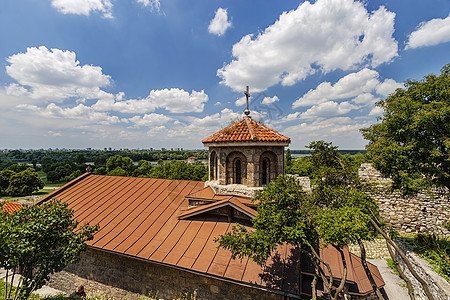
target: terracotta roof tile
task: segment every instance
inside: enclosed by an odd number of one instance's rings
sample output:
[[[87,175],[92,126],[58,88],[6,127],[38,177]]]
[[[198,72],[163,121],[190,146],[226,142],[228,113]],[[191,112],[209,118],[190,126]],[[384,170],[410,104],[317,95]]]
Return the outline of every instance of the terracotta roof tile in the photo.
[[[215,143],[238,142],[285,142],[290,143],[290,138],[289,138],[266,126],[256,121],[251,118],[243,118],[242,120],[238,121],[201,141],[204,143]]]
[[[227,223],[227,217],[202,214],[192,216],[187,219],[178,219],[181,212],[189,212],[187,196],[211,196],[209,189],[203,189],[204,182],[193,181],[144,178],[116,177],[90,174],[79,177],[46,199],[55,198],[67,203],[69,207],[75,210],[74,217],[83,224],[100,224],[100,228],[88,245],[93,248],[131,256],[153,262],[161,263],[199,274],[206,274],[215,278],[237,281],[244,284],[255,284],[277,291],[282,290],[296,294],[296,283],[298,277],[295,273],[297,262],[300,258],[293,246],[285,245],[280,247],[277,256],[269,261],[267,265],[270,269],[263,269],[250,259],[232,260],[230,252],[218,247],[214,239],[230,230],[235,223]],[[346,256],[350,260],[349,265],[353,267],[349,274],[354,281],[352,289],[364,294],[372,290],[362,270],[360,259],[347,252]],[[243,204],[240,197],[228,197],[214,203],[205,205],[203,209],[214,206],[221,202],[243,209],[248,213],[257,214],[254,210]],[[325,260],[336,259],[336,263],[332,262],[333,274],[340,273],[340,260],[333,249],[322,250]],[[376,267],[369,265],[375,278],[381,287],[384,283]],[[283,261],[292,262],[293,266],[284,265]]]
[[[26,204],[24,204],[12,201],[8,201],[4,200],[6,201],[1,201],[0,203],[3,202],[2,210],[7,213],[13,213],[21,209],[21,207]]]

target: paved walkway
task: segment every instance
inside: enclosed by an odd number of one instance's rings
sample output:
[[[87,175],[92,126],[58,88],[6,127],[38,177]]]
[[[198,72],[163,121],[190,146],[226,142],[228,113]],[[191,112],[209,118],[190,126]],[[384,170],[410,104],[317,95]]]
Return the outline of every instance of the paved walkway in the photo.
[[[43,287],[35,291],[34,294],[36,294],[40,296],[41,297],[49,297],[64,294],[63,292],[47,286],[43,286]],[[0,280],[1,280],[5,281],[6,277],[6,270],[0,268]],[[19,278],[19,276],[15,276],[13,283],[14,286],[17,286]],[[8,274],[8,282],[11,282],[11,274]]]
[[[385,299],[394,300],[405,300],[409,299],[408,292],[405,284],[401,278],[395,274],[393,270],[387,265],[386,259],[390,258],[390,255],[386,246],[386,243],[384,239],[376,239],[369,242],[364,242],[366,253],[367,260],[371,263],[377,266],[385,282],[385,288],[384,286],[385,295]],[[360,256],[360,250],[358,245],[349,245],[349,250],[356,255]]]

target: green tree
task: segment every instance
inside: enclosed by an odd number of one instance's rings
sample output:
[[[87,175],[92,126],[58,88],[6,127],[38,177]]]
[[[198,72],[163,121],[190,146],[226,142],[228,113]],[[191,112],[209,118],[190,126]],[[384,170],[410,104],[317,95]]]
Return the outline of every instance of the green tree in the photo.
[[[381,122],[361,130],[363,135],[369,142],[367,148],[374,167],[381,171],[384,175],[392,178],[394,182],[393,187],[399,188],[405,193],[415,192],[431,185],[444,186],[450,189],[450,63],[442,67],[440,76],[431,74],[418,81],[408,80],[404,89],[399,89],[385,100],[379,102],[378,106],[384,110]]]
[[[291,173],[292,161],[292,157],[290,149],[288,148],[285,154],[285,167],[286,173]]]
[[[15,174],[15,172],[9,169],[5,169],[5,170],[0,171],[0,195],[2,194],[6,194],[6,191],[9,186],[10,179],[13,174]]]
[[[10,178],[9,185],[6,191],[7,194],[13,196],[25,196],[30,195],[34,192],[44,187],[44,183],[39,177],[38,173],[31,168],[25,170],[14,174]]]
[[[106,163],[106,168],[108,173],[119,167],[127,172],[127,176],[133,173],[134,167],[132,159],[128,157],[123,157],[119,155],[116,155],[109,158]]]
[[[148,177],[149,172],[150,173],[153,166],[152,165],[149,161],[144,160],[140,160],[136,169],[134,170],[133,175],[135,177]]]
[[[73,219],[73,211],[67,208],[67,204],[53,200],[39,205],[23,206],[20,210],[12,214],[3,212],[0,205],[0,266],[15,276],[15,270],[21,269],[21,280],[14,299],[27,299],[32,292],[41,287],[50,279],[49,275],[62,270],[65,266],[78,260],[80,252],[86,249],[85,242],[93,238],[93,233],[100,227],[87,225],[79,226],[79,222]],[[11,289],[6,286],[5,294],[11,297]]]

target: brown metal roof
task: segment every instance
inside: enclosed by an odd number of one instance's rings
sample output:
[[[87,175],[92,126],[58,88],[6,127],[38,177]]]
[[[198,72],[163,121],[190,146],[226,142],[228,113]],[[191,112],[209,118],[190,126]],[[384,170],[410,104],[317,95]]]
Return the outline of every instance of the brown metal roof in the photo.
[[[196,192],[207,193],[203,188],[204,182],[181,180],[123,177],[85,174],[40,200],[38,204],[53,198],[66,202],[74,212],[74,217],[82,224],[100,224],[100,229],[88,244],[91,247],[119,254],[123,254],[152,262],[159,263],[216,278],[250,284],[272,289],[276,292],[297,293],[296,285],[298,276],[296,265],[300,256],[295,248],[288,245],[280,246],[273,259],[269,260],[265,269],[259,266],[248,258],[233,260],[229,251],[219,248],[214,239],[232,229],[233,223],[229,223],[226,217],[207,213],[208,209],[221,202],[244,210],[246,214],[257,215],[255,211],[242,203],[240,197],[230,197],[217,202],[188,210],[188,196],[197,195]],[[357,287],[352,289],[361,294],[369,293],[371,288],[358,257],[349,254],[346,249],[347,262],[352,268],[348,276],[349,281]],[[331,247],[321,252],[325,259],[331,263],[333,275],[338,274],[342,264],[337,252]],[[374,276],[381,287],[384,283],[376,267],[372,266]],[[311,273],[312,269],[302,262],[302,273]],[[201,212],[185,218],[177,218],[188,212]]]

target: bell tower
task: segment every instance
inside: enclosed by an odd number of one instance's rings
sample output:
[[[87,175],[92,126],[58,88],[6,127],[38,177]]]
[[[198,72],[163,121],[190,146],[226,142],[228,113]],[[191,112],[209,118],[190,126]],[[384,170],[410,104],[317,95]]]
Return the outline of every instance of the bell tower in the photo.
[[[278,175],[284,174],[284,147],[288,146],[291,139],[252,119],[250,115],[250,111],[248,107],[248,101],[250,97],[248,87],[244,93],[246,96],[246,108],[244,111],[245,116],[240,120],[212,135],[202,141],[204,145],[209,148],[209,180],[204,184],[213,188],[217,194],[238,194],[252,197],[256,196],[263,187],[271,181],[276,179]]]

